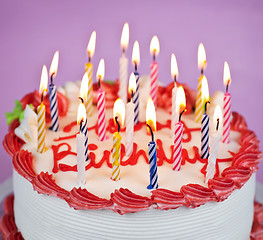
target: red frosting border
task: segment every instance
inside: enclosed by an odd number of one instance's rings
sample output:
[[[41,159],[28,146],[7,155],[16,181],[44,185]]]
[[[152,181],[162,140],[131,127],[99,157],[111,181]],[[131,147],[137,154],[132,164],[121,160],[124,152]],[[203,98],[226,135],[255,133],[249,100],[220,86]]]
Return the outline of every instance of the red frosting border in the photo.
[[[241,147],[238,153],[233,155],[231,167],[227,168],[222,172],[221,177],[216,177],[208,181],[208,188],[197,184],[189,184],[182,186],[180,192],[176,192],[164,189],[159,189],[153,190],[151,198],[149,198],[132,193],[129,189],[116,189],[109,200],[101,198],[90,193],[85,189],[75,188],[70,191],[65,190],[57,185],[52,177],[52,174],[44,173],[36,174],[33,169],[33,157],[29,151],[21,149],[23,142],[14,133],[11,128],[8,134],[4,137],[3,145],[5,149],[13,158],[13,165],[16,171],[33,185],[34,190],[41,194],[56,196],[66,201],[69,205],[75,209],[110,209],[121,214],[146,210],[150,208],[161,209],[174,209],[183,206],[194,208],[204,204],[210,201],[224,201],[235,189],[239,189],[245,184],[252,174],[258,169],[258,165],[261,160],[261,152],[259,149],[259,142],[254,132],[248,129],[245,119],[237,113],[233,112],[233,118],[231,124],[231,129],[241,133],[240,143]],[[172,88],[171,84],[165,88],[159,88],[158,91],[162,91],[162,96],[166,95],[169,96]],[[194,103],[191,91],[186,86],[186,90],[192,103]],[[159,99],[159,105],[163,99]],[[191,109],[191,105],[188,107]]]
[[[23,236],[22,236],[21,232],[19,232],[15,223],[13,207],[14,199],[14,195],[11,195],[5,198],[3,205],[4,209],[4,217],[3,215],[0,221],[0,231],[2,232],[4,239],[9,240],[24,240]],[[250,236],[250,240],[258,240],[263,239],[263,205],[257,202],[254,202],[254,219],[252,229]],[[160,189],[159,193],[160,192],[161,192],[166,195],[167,199],[167,201],[169,201],[168,199],[174,199],[174,197],[183,200],[182,196],[179,195],[181,194],[175,194],[172,192],[168,190]],[[158,193],[155,192],[156,200],[158,197]],[[171,200],[171,205],[175,206],[177,205],[173,205],[173,203]],[[125,191],[123,188],[121,191]],[[168,209],[164,208],[162,208],[166,210]],[[121,211],[121,208],[118,209]],[[144,201],[143,199],[140,200]],[[146,201],[145,204],[147,204]]]

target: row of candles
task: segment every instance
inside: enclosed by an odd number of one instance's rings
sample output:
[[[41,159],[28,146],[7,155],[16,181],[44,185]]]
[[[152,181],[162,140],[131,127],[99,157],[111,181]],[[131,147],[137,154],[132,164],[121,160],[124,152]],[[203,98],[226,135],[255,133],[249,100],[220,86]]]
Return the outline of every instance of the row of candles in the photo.
[[[80,98],[81,102],[78,109],[77,121],[80,127],[80,131],[77,135],[77,153],[78,179],[81,184],[85,184],[85,163],[88,159],[88,139],[87,116],[92,116],[92,95],[93,67],[91,60],[95,52],[96,36],[95,30],[91,36],[87,49],[89,61],[86,65],[86,70],[81,83],[80,92]],[[208,160],[206,182],[214,176],[216,159],[220,138],[218,131],[214,135],[211,142],[211,146],[209,151],[209,118],[206,112],[207,106],[209,103],[209,93],[207,80],[204,74],[204,70],[206,66],[206,54],[203,44],[200,44],[198,50],[198,66],[201,70],[201,75],[198,80],[197,97],[195,111],[195,121],[201,124],[201,157]],[[126,22],[123,28],[121,39],[122,55],[120,59],[120,76],[119,99],[115,102],[113,111],[115,124],[118,125],[118,131],[113,134],[113,145],[112,180],[120,180],[120,158],[121,136],[118,132],[124,123],[125,113],[125,105],[127,97],[128,60],[125,55],[129,40],[129,27]],[[153,62],[151,65],[151,81],[150,98],[147,105],[146,112],[146,122],[149,133],[151,133],[152,139],[149,144],[149,152],[150,182],[149,189],[156,189],[158,185],[157,163],[156,144],[154,140],[154,131],[156,131],[156,117],[155,108],[157,103],[158,75],[158,65],[156,58],[160,50],[159,39],[154,35],[150,45],[150,51],[153,56]],[[181,117],[185,110],[186,103],[185,94],[182,86],[177,87],[178,70],[176,58],[174,54],[171,55],[171,74],[175,84],[172,93],[171,135],[174,143],[173,156],[173,170],[179,171],[181,167],[183,127],[181,121]],[[137,70],[140,62],[140,56],[139,43],[135,41],[132,54],[132,61],[135,67],[135,71],[130,76],[128,89],[132,99],[126,105],[126,141],[125,146],[126,152],[126,156],[130,156],[133,150],[133,143],[134,127],[139,121],[139,80],[140,76]],[[98,130],[99,140],[103,141],[107,139],[106,132],[105,91],[101,88],[101,82],[104,78],[105,68],[105,64],[102,58],[97,69],[97,77],[99,88],[97,93],[98,123]],[[41,97],[41,104],[37,107],[38,123],[38,152],[42,153],[46,151],[45,140],[45,107],[43,103],[43,97],[47,91],[48,74],[46,66],[43,66],[39,93]],[[59,53],[56,52],[52,61],[49,74],[50,74],[49,96],[52,124],[49,130],[58,131],[59,127],[56,86],[54,85],[53,80],[57,72]],[[225,61],[224,70],[224,82],[226,86],[226,93],[224,94],[223,117],[223,143],[229,143],[230,139],[229,135],[230,131],[231,99],[228,89],[231,80],[229,66]],[[216,131],[218,130],[219,122],[222,117],[221,108],[217,106],[214,115]]]

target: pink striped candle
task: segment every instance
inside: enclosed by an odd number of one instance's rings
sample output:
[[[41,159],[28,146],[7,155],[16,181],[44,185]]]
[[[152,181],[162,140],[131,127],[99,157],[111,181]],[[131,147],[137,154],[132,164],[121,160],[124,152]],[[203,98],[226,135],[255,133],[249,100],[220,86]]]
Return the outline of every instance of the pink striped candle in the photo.
[[[230,71],[229,66],[227,62],[225,62],[224,65],[224,77],[223,75],[224,84],[226,87],[226,91],[224,95],[223,108],[223,140],[222,138],[223,143],[230,143],[230,133],[231,115],[231,96],[228,92],[228,89],[231,82]]]
[[[154,103],[154,104],[156,108],[157,101],[158,83],[157,81],[158,77],[158,64],[155,60],[156,56],[159,54],[160,48],[159,41],[157,37],[158,36],[154,36],[151,41],[150,46],[150,52],[153,56],[153,61],[151,65],[151,75],[150,73],[151,81],[151,86],[150,95]]]
[[[102,141],[106,140],[106,122],[105,105],[105,91],[104,91],[100,88],[98,91],[97,96],[98,102],[97,100],[98,116],[98,130],[99,140]]]

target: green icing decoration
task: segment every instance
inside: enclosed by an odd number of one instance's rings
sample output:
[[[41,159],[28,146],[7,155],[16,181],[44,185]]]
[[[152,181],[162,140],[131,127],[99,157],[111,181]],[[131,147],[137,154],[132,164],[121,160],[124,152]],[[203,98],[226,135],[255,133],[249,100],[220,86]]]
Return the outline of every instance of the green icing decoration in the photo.
[[[15,100],[15,106],[13,110],[13,112],[9,112],[5,113],[8,126],[13,122],[11,121],[17,120],[15,119],[19,119],[19,122],[21,122],[24,117],[24,110],[23,110],[21,102],[17,100]],[[32,104],[28,105],[33,109],[33,105]]]

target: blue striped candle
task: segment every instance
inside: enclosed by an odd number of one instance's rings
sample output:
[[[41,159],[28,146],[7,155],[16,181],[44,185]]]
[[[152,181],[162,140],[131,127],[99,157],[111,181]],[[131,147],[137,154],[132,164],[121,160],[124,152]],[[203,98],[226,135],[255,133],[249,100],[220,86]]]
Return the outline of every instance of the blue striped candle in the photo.
[[[204,159],[208,159],[209,155],[209,117],[206,113],[206,112],[202,115],[201,122],[201,158]]]
[[[57,94],[56,86],[55,86],[52,81],[51,84],[49,86],[49,92],[50,108],[52,124],[50,128],[50,130],[54,131],[58,131],[59,127],[58,114]]]
[[[86,139],[84,144],[85,148],[85,160],[87,161],[89,159],[88,154],[88,131],[87,124],[87,120],[86,118],[85,123],[83,121],[80,127],[80,130],[82,134],[84,134]]]
[[[135,103],[134,114],[134,125],[138,124],[139,122],[139,79],[140,77],[138,72],[134,72],[134,74],[136,78],[136,92],[134,93],[133,100],[134,105]]]
[[[149,165],[150,179],[150,183],[147,188],[150,189],[157,189],[158,187],[158,181],[157,164],[157,156],[156,145],[155,141],[152,141],[148,143],[149,149]]]

